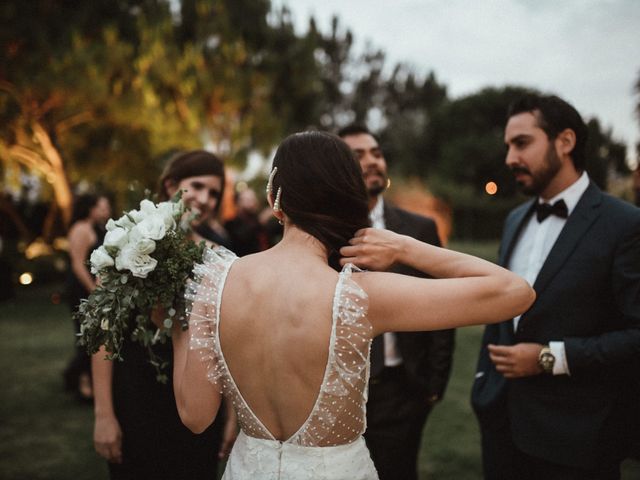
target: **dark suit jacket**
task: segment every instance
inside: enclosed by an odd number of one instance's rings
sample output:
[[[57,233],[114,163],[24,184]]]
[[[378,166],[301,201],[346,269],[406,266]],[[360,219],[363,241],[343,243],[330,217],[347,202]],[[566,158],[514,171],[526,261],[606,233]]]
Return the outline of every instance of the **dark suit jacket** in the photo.
[[[454,343],[454,330],[444,330],[427,332],[396,332],[398,347],[403,358],[403,363],[412,386],[422,395],[428,396],[436,395],[441,399],[446,388],[450,373]],[[387,229],[437,246],[441,245],[435,222],[429,218],[414,214],[394,206],[385,201],[384,206],[384,221]],[[389,271],[402,274],[423,277],[424,273],[403,265],[398,265]]]
[[[508,419],[515,444],[522,452],[559,464],[590,468],[604,460],[610,461],[623,455],[632,412],[640,410],[630,392],[638,384],[639,372],[637,368],[640,355],[640,209],[605,194],[592,183],[583,195],[552,248],[533,286],[537,294],[537,301],[521,318],[516,334],[511,320],[486,327],[478,364],[478,374],[472,390],[472,404],[483,429],[488,429]],[[550,341],[564,341],[570,375],[538,375],[508,381],[494,369],[486,347],[488,343],[508,345],[523,342],[546,343]],[[500,264],[507,265],[522,228],[533,209],[533,200],[512,211],[506,220],[500,253]]]

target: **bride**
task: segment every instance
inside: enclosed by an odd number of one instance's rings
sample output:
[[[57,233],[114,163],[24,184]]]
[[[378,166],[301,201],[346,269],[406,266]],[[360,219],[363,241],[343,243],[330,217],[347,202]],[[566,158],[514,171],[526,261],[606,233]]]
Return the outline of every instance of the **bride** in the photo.
[[[285,138],[275,156],[267,193],[274,214],[284,225],[284,239],[270,250],[241,258],[221,247],[208,251],[203,264],[195,267],[196,278],[187,295],[191,302],[189,330],[174,329],[174,390],[180,418],[193,432],[201,432],[215,419],[223,396],[234,405],[241,428],[223,479],[377,479],[377,475],[363,439],[369,365],[369,350],[372,338],[386,331],[434,330],[500,321],[523,313],[534,300],[534,292],[523,279],[493,264],[474,257],[435,247],[385,230],[368,229],[367,197],[360,170],[349,149],[337,136],[322,132],[304,132]],[[395,262],[405,263],[435,278],[424,279],[383,272]],[[344,265],[339,273],[329,265],[339,266]]]

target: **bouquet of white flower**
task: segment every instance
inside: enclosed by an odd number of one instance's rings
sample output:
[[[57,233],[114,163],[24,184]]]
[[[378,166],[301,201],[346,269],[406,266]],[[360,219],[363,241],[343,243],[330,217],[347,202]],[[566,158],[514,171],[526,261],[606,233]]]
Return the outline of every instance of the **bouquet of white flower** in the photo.
[[[166,376],[162,371],[164,366],[150,348],[153,344],[166,342],[174,321],[180,321],[186,329],[184,292],[187,280],[195,264],[201,261],[205,246],[204,241],[197,245],[188,236],[188,228],[180,225],[185,209],[182,201],[177,197],[171,201],[155,204],[149,200],[142,200],[139,210],[130,210],[117,220],[110,219],[106,225],[107,231],[102,246],[93,251],[90,257],[91,272],[99,277],[99,285],[90,295],[88,299],[82,300],[75,314],[81,323],[79,343],[85,346],[89,354],[96,353],[103,344],[109,353],[109,358],[122,360],[121,351],[126,335],[131,335],[132,339],[149,348],[150,361],[157,369],[159,381],[166,381]],[[151,320],[152,311],[165,314],[164,329],[158,329]]]

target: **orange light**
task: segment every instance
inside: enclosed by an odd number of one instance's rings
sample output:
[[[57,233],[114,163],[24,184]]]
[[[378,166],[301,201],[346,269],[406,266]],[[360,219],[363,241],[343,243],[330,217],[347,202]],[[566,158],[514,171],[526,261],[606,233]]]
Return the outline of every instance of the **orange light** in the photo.
[[[492,181],[488,182],[487,182],[485,186],[485,190],[488,195],[494,195],[498,192],[498,187],[496,183]]]

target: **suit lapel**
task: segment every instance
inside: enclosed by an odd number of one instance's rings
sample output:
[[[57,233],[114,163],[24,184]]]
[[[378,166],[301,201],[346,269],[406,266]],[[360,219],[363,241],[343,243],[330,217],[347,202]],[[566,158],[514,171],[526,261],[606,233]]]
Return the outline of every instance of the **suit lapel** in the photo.
[[[515,246],[520,233],[534,207],[535,199],[534,199],[522,205],[519,209],[514,212],[513,217],[505,226],[505,229],[501,243],[501,249],[499,259],[499,264],[505,267],[507,266]]]
[[[394,207],[385,200],[383,206],[383,215],[386,229],[389,230],[400,233],[402,233],[402,222],[400,218],[397,214]]]
[[[534,284],[534,288],[538,296],[540,295],[567,260],[594,221],[599,217],[601,211],[597,207],[601,204],[602,198],[602,193],[592,182],[581,198],[570,216],[552,248],[539,273]]]

